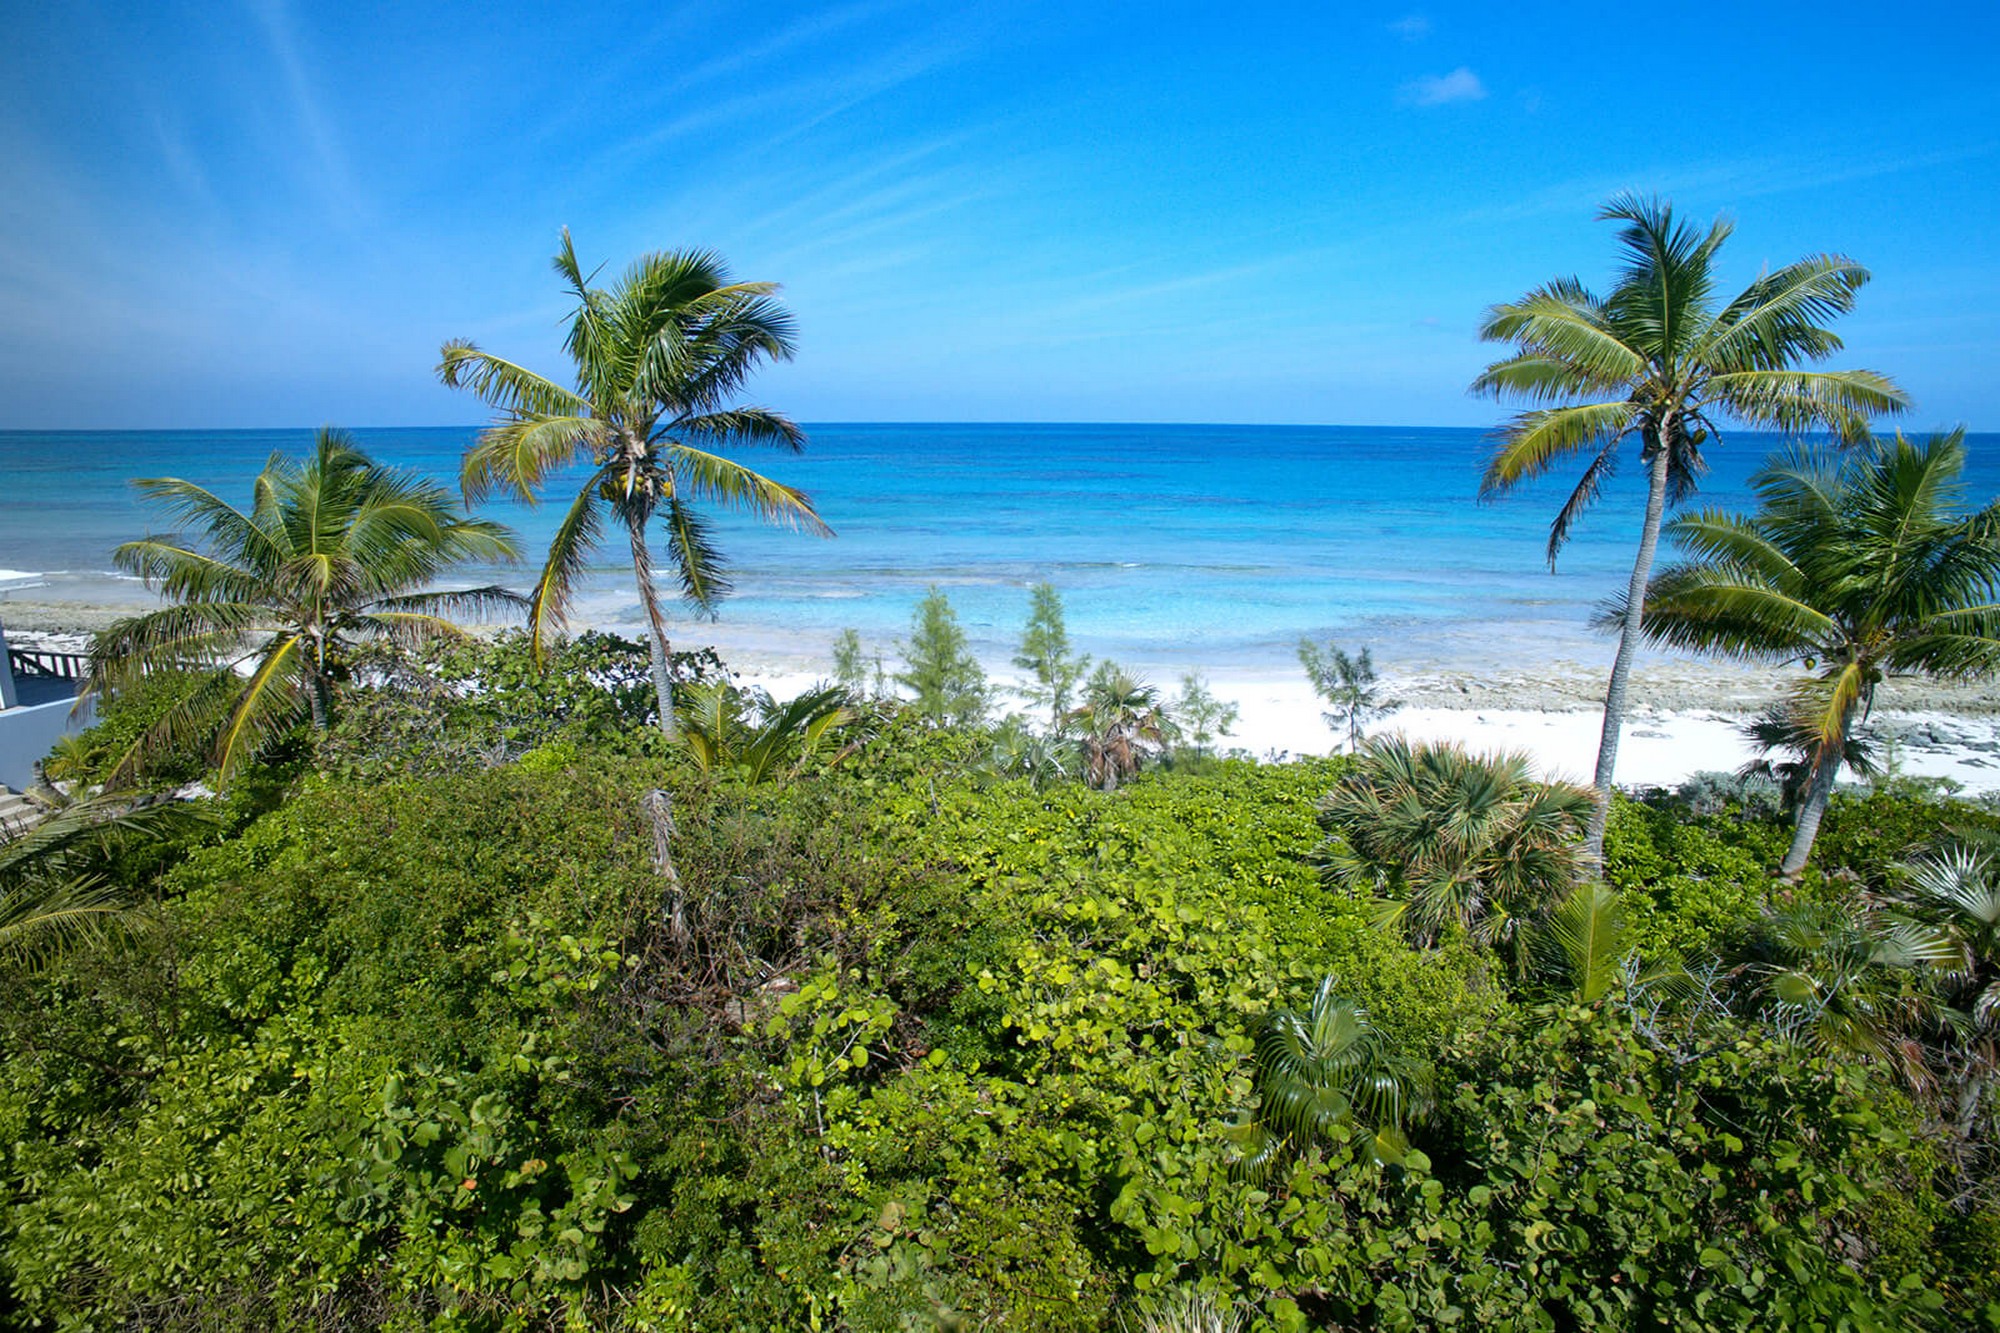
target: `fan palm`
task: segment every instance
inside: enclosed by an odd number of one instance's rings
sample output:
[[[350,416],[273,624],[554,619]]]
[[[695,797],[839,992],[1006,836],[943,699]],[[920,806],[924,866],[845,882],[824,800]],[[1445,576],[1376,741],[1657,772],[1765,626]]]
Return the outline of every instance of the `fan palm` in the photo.
[[[1140,680],[1109,660],[1099,665],[1084,689],[1081,704],[1069,714],[1069,721],[1080,730],[1087,782],[1107,793],[1138,773],[1148,755],[1161,750],[1177,731],[1164,707],[1158,688]]]
[[[1762,507],[1750,517],[1709,510],[1675,520],[1670,535],[1691,558],[1662,571],[1647,591],[1644,633],[1661,644],[1755,661],[1800,661],[1820,674],[1793,691],[1791,713],[1809,748],[1810,769],[1782,872],[1796,875],[1808,858],[1840,764],[1852,750],[1854,725],[1871,709],[1879,685],[1892,673],[1963,679],[2000,669],[2000,503],[1969,514],[1962,507],[1963,432],[1917,443],[1899,437],[1840,459],[1809,450],[1794,450],[1752,479]],[[1625,608],[1614,605],[1606,616],[1623,619]]]
[[[1358,761],[1319,805],[1320,821],[1330,834],[1319,849],[1331,877],[1384,898],[1384,924],[1400,923],[1419,943],[1429,943],[1448,925],[1457,925],[1485,943],[1515,936],[1518,921],[1544,918],[1569,892],[1580,874],[1580,840],[1593,804],[1590,791],[1567,783],[1534,781],[1525,754],[1474,755],[1456,744],[1423,745],[1394,736],[1365,744]]]
[[[2000,1028],[2000,861],[1992,848],[1953,843],[1910,864],[1904,901],[1913,914],[1951,930],[1962,950],[1959,970],[1971,1017],[1978,1028],[1990,1032]]]
[[[1617,651],[1609,679],[1594,783],[1598,796],[1588,835],[1590,855],[1600,860],[1632,663],[1639,644],[1644,595],[1666,507],[1690,497],[1705,467],[1700,450],[1724,419],[1791,430],[1824,426],[1849,442],[1865,436],[1872,415],[1905,409],[1908,399],[1892,381],[1876,372],[1804,370],[1839,350],[1842,342],[1823,324],[1850,309],[1868,273],[1843,255],[1816,255],[1764,274],[1718,310],[1715,304],[1715,258],[1733,227],[1719,220],[1704,234],[1676,218],[1665,202],[1619,195],[1599,215],[1620,222],[1625,264],[1612,291],[1599,297],[1573,278],[1562,278],[1488,311],[1480,330],[1484,340],[1515,344],[1515,354],[1492,364],[1472,383],[1473,391],[1535,404],[1502,427],[1482,481],[1481,496],[1493,498],[1578,452],[1589,456],[1582,475],[1551,525],[1547,550],[1552,567],[1579,516],[1595,501],[1628,442],[1636,441],[1649,478],[1646,508]]]
[[[160,670],[195,669],[204,678],[132,746],[110,777],[115,784],[137,774],[150,754],[213,735],[213,758],[225,782],[266,745],[307,717],[324,730],[335,683],[346,673],[349,654],[360,640],[386,640],[405,645],[462,635],[449,615],[482,614],[521,601],[500,587],[437,591],[432,584],[457,566],[512,561],[518,553],[510,532],[496,523],[464,518],[445,488],[373,461],[339,431],[321,430],[304,464],[274,454],[253,483],[253,505],[241,511],[194,483],[172,478],[139,480],[136,487],[175,517],[180,532],[119,545],[112,560],[174,604],[117,622],[95,637],[85,686],[87,691],[116,691]]]
[[[577,303],[564,344],[576,372],[571,389],[460,340],[444,343],[437,372],[446,386],[467,388],[501,413],[464,458],[462,484],[469,504],[503,489],[530,503],[552,474],[580,463],[587,468],[581,487],[557,528],[531,599],[530,624],[537,649],[562,621],[608,516],[625,529],[638,594],[647,620],[660,727],[671,738],[675,732],[670,649],[648,536],[655,519],[665,529],[667,556],[684,598],[708,615],[730,588],[726,569],[699,504],[710,501],[749,511],[767,520],[831,536],[805,494],[713,452],[716,447],[770,444],[798,452],[805,436],[795,423],[771,409],[730,403],[760,361],[793,356],[792,321],[768,283],[733,283],[720,257],[700,250],[642,255],[609,290],[590,287],[565,228],[553,265]]]
[[[1969,1031],[1957,1057],[1958,1118],[1962,1133],[1969,1131],[2000,1069],[2000,861],[1989,837],[1982,845],[1955,841],[1911,863],[1902,902],[1915,917],[1948,930],[1961,952],[1950,979],[1950,991],[1969,1015]]]
[[[1429,1070],[1395,1052],[1363,1007],[1338,995],[1334,976],[1325,977],[1305,1011],[1277,1010],[1265,1017],[1257,1032],[1255,1084],[1259,1101],[1255,1115],[1235,1128],[1242,1171],[1255,1180],[1282,1162],[1325,1140],[1342,1141],[1355,1133],[1363,1137],[1365,1153],[1377,1163],[1400,1161],[1409,1149],[1406,1126],[1428,1113],[1431,1097]]]
[[[1897,1070],[1911,1086],[1921,1088],[1930,1080],[1921,1037],[1947,1017],[1937,999],[1937,987],[1957,971],[1961,954],[1956,939],[1942,927],[1891,912],[1830,903],[1796,903],[1771,907],[1749,932],[1734,979],[1738,1004],[1766,1018],[1788,1035],[1828,1053],[1879,1059]]]

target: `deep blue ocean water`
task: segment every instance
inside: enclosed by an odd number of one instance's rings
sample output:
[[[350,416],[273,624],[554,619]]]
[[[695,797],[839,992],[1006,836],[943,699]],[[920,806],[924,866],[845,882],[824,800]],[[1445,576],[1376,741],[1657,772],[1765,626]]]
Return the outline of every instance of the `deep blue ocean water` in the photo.
[[[1637,534],[1644,477],[1630,460],[1550,572],[1543,551],[1548,523],[1575,474],[1570,469],[1486,505],[1475,494],[1487,440],[1475,429],[1105,425],[813,425],[804,455],[760,452],[743,460],[808,491],[838,536],[828,542],[723,515],[719,535],[737,583],[713,630],[683,617],[678,637],[818,653],[843,626],[884,647],[906,632],[912,607],[930,584],[944,587],[983,657],[1005,659],[1026,613],[1028,585],[1046,579],[1063,591],[1072,635],[1085,649],[1142,663],[1254,668],[1290,662],[1300,636],[1391,646],[1398,657],[1522,663],[1597,652],[1586,625],[1593,605],[1624,584]],[[310,430],[192,432],[0,432],[0,567],[49,572],[49,599],[143,598],[141,589],[110,576],[110,548],[159,526],[128,485],[137,476],[180,475],[246,505],[249,480],[272,451],[303,451]],[[355,430],[359,443],[380,459],[451,480],[476,428]],[[1782,440],[1743,432],[1712,446],[1700,502],[1748,508],[1748,478]],[[633,625],[639,618],[620,539],[607,544],[579,614],[594,623]],[[543,507],[496,503],[486,512],[516,527],[538,557],[566,499],[559,482]],[[1981,503],[2000,493],[2000,436],[1971,437],[1970,496]],[[498,577],[524,587],[531,572],[516,568]]]

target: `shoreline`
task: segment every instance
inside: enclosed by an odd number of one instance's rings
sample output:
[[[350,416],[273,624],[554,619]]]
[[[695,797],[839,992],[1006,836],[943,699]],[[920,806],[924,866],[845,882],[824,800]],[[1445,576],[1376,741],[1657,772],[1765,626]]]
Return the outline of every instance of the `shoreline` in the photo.
[[[1524,750],[1540,774],[1588,784],[1600,738],[1602,697],[1613,648],[1607,641],[1602,662],[1582,662],[1567,656],[1523,660],[1517,645],[1511,661],[1378,659],[1379,693],[1398,707],[1364,729],[1369,737],[1401,733],[1419,741],[1457,740],[1475,750]],[[1617,777],[1621,787],[1674,786],[1698,771],[1735,771],[1755,756],[1741,728],[1798,674],[1791,670],[1647,654],[1634,669]],[[1909,776],[1943,778],[1962,784],[1964,795],[2000,794],[2000,681],[1956,686],[1911,679],[1886,682],[1872,723],[1899,772]],[[1325,708],[1297,665],[1191,662],[1176,671],[1142,665],[1138,672],[1170,700],[1178,694],[1183,670],[1201,670],[1211,693],[1240,709],[1239,720],[1218,747],[1266,760],[1331,753],[1337,739],[1321,718]],[[677,643],[712,642],[737,677],[787,698],[831,675],[826,651],[775,650],[770,630],[682,624]],[[89,635],[137,608],[79,602],[0,599],[0,617],[14,646],[40,645],[74,651],[87,647]],[[984,660],[1001,712],[1018,703],[1019,672],[1004,660]],[[637,636],[640,627],[609,622],[588,627]]]

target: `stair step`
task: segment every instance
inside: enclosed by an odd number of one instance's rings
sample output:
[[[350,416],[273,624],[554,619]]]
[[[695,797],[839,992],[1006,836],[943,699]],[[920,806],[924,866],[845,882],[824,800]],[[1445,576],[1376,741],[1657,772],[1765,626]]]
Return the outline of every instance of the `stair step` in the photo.
[[[0,837],[24,830],[28,826],[39,821],[43,814],[42,807],[24,795],[0,783]]]

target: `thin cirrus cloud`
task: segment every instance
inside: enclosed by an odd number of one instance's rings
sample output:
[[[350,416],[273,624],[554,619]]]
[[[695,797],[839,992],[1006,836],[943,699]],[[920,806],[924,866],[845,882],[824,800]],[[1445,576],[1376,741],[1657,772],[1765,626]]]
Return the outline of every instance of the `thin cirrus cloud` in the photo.
[[[1420,14],[1412,14],[1387,24],[1389,31],[1406,41],[1414,42],[1422,39],[1430,34],[1433,26],[1430,19]]]
[[[1446,74],[1426,76],[1405,84],[1400,91],[1399,100],[1405,105],[1428,108],[1457,103],[1482,100],[1487,97],[1487,90],[1477,75],[1467,67],[1461,66]]]

